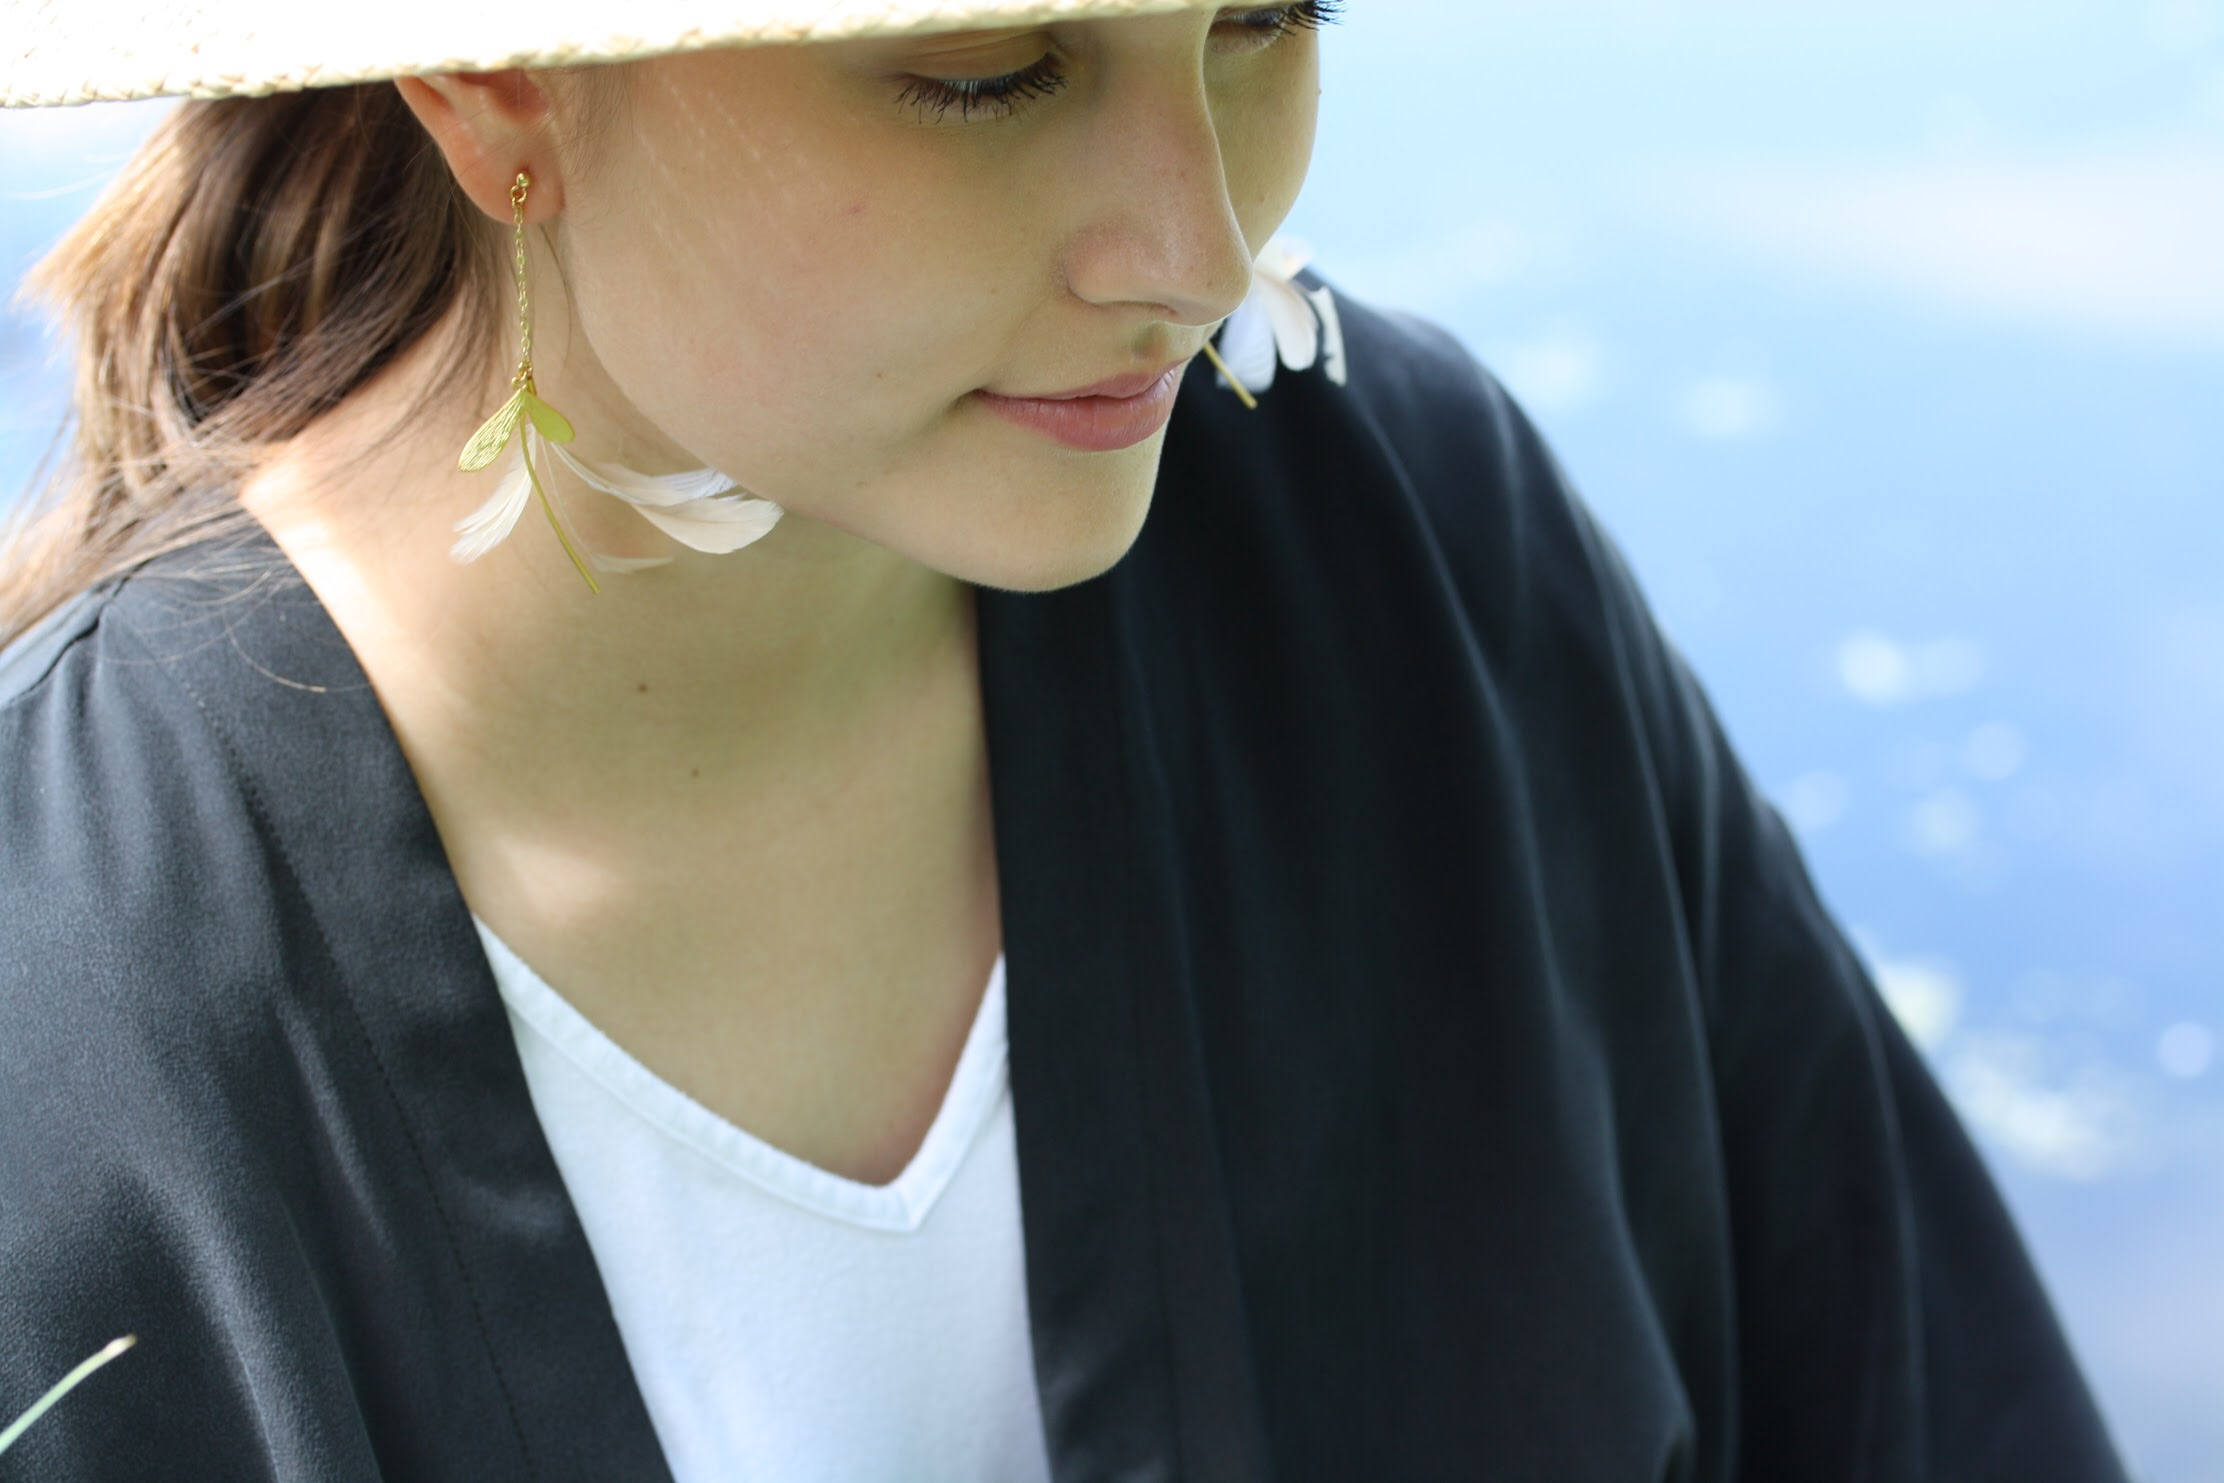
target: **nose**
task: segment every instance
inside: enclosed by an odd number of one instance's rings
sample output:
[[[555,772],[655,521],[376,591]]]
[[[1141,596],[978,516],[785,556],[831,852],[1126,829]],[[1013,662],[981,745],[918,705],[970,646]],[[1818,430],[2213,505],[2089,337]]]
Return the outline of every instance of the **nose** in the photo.
[[[1251,290],[1253,258],[1232,201],[1220,141],[1202,74],[1193,62],[1188,66],[1133,68],[1119,80],[1120,95],[1097,111],[1072,167],[1084,182],[1090,208],[1069,242],[1065,272],[1073,294],[1096,305],[1136,307],[1152,318],[1197,326],[1213,325],[1232,314]]]

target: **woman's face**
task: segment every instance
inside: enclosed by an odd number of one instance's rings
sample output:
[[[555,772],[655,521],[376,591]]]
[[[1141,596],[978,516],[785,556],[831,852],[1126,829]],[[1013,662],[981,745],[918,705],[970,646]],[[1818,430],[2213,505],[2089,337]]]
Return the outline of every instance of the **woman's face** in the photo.
[[[1252,259],[1290,211],[1309,165],[1319,93],[1316,38],[1308,6],[1242,7],[911,38],[711,50],[629,64],[630,114],[596,145],[592,171],[566,179],[559,231],[575,335],[536,319],[536,349],[557,338],[567,381],[541,388],[579,424],[582,444],[654,472],[709,464],[796,515],[828,523],[969,582],[1041,591],[1099,574],[1129,549],[1147,513],[1164,431],[1117,451],[1081,451],[999,415],[972,392],[1045,396],[1191,357],[1249,292]],[[1026,72],[1014,97],[947,102],[938,86]]]

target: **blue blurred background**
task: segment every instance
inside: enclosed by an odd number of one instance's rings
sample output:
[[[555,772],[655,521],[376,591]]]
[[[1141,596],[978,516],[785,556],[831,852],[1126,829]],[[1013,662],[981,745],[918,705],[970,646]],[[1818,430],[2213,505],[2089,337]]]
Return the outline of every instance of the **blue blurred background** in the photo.
[[[1875,0],[1855,10],[1737,0],[1354,0],[1324,34],[1323,121],[1311,180],[1286,229],[1348,294],[1420,311],[1455,330],[1526,406],[1629,556],[1666,630],[1702,676],[1747,764],[1798,830],[1816,881],[1971,1129],[2023,1229],[2128,1462],[2147,1483],[2224,1483],[2224,719],[2224,4],[2206,0]],[[165,102],[0,113],[0,284],[10,288],[168,107]],[[65,405],[64,363],[44,324],[0,314],[0,500],[21,489]]]

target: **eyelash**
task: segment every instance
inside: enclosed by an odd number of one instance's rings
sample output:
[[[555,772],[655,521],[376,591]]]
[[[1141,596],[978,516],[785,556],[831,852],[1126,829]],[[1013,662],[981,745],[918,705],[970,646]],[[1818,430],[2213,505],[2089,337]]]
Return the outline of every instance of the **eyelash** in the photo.
[[[1026,68],[996,77],[949,82],[930,78],[912,78],[897,96],[897,102],[915,105],[921,117],[941,118],[952,107],[957,107],[963,120],[980,107],[998,116],[1011,116],[1026,106],[1026,99],[1054,94],[1070,80],[1053,53]],[[1299,29],[1313,29],[1339,20],[1344,0],[1300,0],[1296,3],[1228,17],[1229,22],[1274,41]]]

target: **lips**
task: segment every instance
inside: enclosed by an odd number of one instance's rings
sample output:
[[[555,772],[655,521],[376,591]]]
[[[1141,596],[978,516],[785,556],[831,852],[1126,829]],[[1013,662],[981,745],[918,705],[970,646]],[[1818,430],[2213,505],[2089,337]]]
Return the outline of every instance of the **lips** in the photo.
[[[1134,397],[1151,389],[1170,371],[1186,363],[1187,357],[1160,365],[1154,369],[1127,373],[1109,378],[1086,387],[1067,391],[1036,394],[1015,400],[1060,401],[1091,397],[1122,399]]]
[[[1009,397],[981,390],[973,393],[984,405],[1010,421],[1045,434],[1066,446],[1084,451],[1106,452],[1126,448],[1146,440],[1167,423],[1180,386],[1183,362],[1177,362],[1158,373],[1143,389],[1125,397],[1089,394],[1027,398]],[[1133,385],[1133,376],[1099,384]]]

